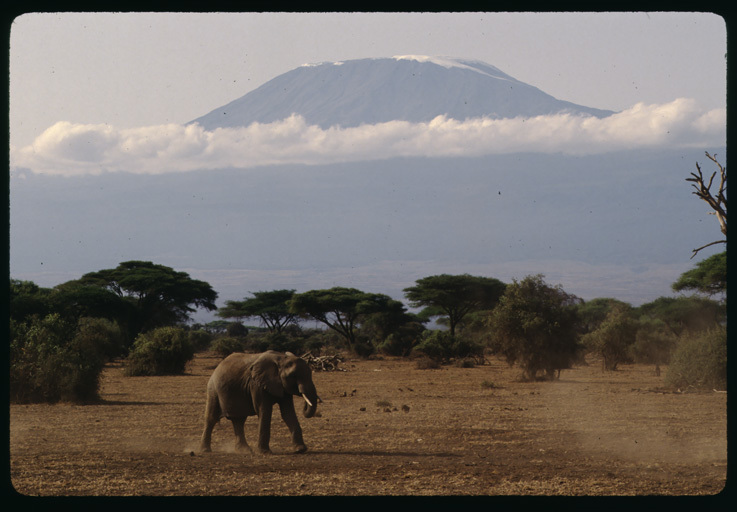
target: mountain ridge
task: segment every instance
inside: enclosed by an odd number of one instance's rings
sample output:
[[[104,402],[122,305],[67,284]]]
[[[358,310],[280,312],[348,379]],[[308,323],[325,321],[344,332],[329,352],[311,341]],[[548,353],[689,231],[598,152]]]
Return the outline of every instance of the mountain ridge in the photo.
[[[349,127],[393,121],[428,122],[440,115],[459,120],[483,117],[495,118],[524,117],[562,113],[605,117],[615,112],[588,107],[557,99],[535,87],[515,79],[494,66],[481,61],[456,58],[407,55],[388,58],[372,58],[305,64],[273,78],[254,90],[188,123],[196,123],[208,130],[279,121],[295,114],[302,116],[307,123],[326,129],[334,126]]]

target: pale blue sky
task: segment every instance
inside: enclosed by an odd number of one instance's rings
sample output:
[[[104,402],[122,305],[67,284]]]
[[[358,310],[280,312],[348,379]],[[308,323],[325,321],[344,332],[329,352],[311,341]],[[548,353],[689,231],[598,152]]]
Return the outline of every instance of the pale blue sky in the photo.
[[[440,55],[482,60],[560,99],[597,108],[623,110],[639,102],[666,103],[682,97],[695,99],[704,110],[726,107],[726,28],[720,16],[707,13],[639,13],[261,13],[168,14],[164,13],[29,13],[16,19],[10,31],[10,123],[12,147],[26,145],[57,121],[77,123],[105,123],[120,128],[187,122],[246,93],[274,77],[304,63],[409,54]]]

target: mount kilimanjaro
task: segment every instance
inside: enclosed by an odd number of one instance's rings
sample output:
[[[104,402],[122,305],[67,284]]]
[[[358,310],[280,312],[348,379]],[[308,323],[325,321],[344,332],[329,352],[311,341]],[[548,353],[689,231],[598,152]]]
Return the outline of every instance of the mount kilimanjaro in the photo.
[[[350,127],[399,120],[413,122],[428,122],[440,115],[459,120],[482,117],[495,118],[527,117],[560,113],[605,117],[614,112],[579,105],[557,99],[532,86],[513,78],[495,67],[480,61],[441,57],[398,56],[391,58],[371,58],[304,65],[276,77],[249,93],[192,121],[211,131],[217,128],[247,126],[254,122],[269,123],[284,119],[293,114],[301,115],[307,123],[326,129],[332,126]]]
[[[622,150],[585,156],[538,152],[440,157],[401,157],[319,165],[297,163],[148,174],[116,172],[66,177],[27,172],[11,182],[11,227],[10,260],[13,277],[51,287],[91,271],[114,267],[123,260],[147,260],[185,271],[212,284],[223,300],[243,298],[249,291],[276,289],[310,290],[342,286],[403,298],[403,289],[427,275],[469,273],[508,281],[539,273],[581,298],[614,297],[637,305],[671,293],[670,284],[692,266],[690,250],[711,240],[708,216],[684,179],[706,151],[725,155],[726,148],[669,148]],[[559,113],[603,117],[614,113],[586,107],[557,99],[490,66],[477,61],[416,57],[356,60],[302,66],[277,77],[244,96],[191,122],[210,130],[278,121],[297,113],[312,125],[349,127],[390,121],[427,122],[442,114],[454,119],[532,116]]]

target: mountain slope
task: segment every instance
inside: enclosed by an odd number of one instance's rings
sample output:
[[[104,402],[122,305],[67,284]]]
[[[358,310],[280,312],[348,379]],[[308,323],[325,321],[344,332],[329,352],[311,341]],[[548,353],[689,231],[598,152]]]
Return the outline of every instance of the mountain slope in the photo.
[[[504,73],[495,67],[482,62],[457,59],[405,56],[401,57],[352,60],[341,62],[305,65],[280,75],[245,95],[193,121],[210,130],[220,127],[246,126],[254,122],[267,123],[284,119],[295,113],[304,117],[309,124],[316,124],[324,129],[336,125],[346,127],[400,120],[426,123],[441,114],[459,120],[477,117],[503,118],[521,116],[525,117],[563,112],[604,117],[614,112],[585,107],[557,99]]]

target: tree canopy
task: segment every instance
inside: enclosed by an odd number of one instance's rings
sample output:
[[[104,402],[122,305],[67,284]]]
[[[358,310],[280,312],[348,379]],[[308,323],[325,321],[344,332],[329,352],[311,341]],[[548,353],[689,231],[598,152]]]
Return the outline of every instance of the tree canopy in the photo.
[[[631,305],[618,299],[610,298],[596,298],[589,301],[583,302],[578,306],[578,312],[583,334],[591,332],[597,329],[606,319],[611,312],[616,309],[630,309]]]
[[[637,310],[638,315],[661,320],[669,332],[676,336],[680,336],[687,332],[697,332],[718,326],[726,317],[726,306],[710,299],[697,296],[689,297],[661,297],[649,303],[641,305]]]
[[[465,316],[473,311],[488,310],[493,309],[506,289],[505,283],[493,278],[472,276],[467,274],[459,275],[442,274],[427,277],[417,280],[415,286],[404,289],[405,297],[409,300],[412,307],[425,307],[420,315],[431,316],[447,315],[450,333],[454,337],[456,328]]]
[[[10,318],[18,322],[22,322],[28,318],[34,316],[42,317],[46,315],[50,312],[50,297],[51,290],[47,288],[43,288],[30,281],[25,281],[14,279],[10,279],[9,286],[9,308]]]
[[[713,255],[697,263],[695,268],[683,273],[676,282],[672,284],[672,290],[677,291],[690,290],[710,296],[726,292],[727,284],[727,255],[725,250],[724,252]]]
[[[226,305],[218,310],[217,315],[223,318],[237,318],[252,317],[259,318],[271,332],[280,333],[288,325],[295,322],[298,316],[297,314],[290,312],[288,302],[294,294],[296,290],[284,289],[282,290],[252,292],[253,298],[247,298],[242,301],[226,301]]]
[[[193,279],[185,272],[179,272],[165,266],[145,261],[129,261],[120,263],[115,269],[107,269],[85,274],[73,284],[78,285],[95,285],[111,291],[133,306],[135,313],[130,330],[132,335],[159,327],[171,325],[188,320],[190,314],[201,308],[211,311],[217,309],[215,302],[217,294],[207,282]]]
[[[356,330],[359,324],[370,315],[391,312],[395,313],[404,307],[401,303],[386,295],[373,293],[367,293],[353,288],[335,287],[330,289],[314,290],[294,295],[289,302],[289,308],[291,312],[320,322],[337,332],[347,341],[349,348],[354,348],[356,343]]]
[[[524,376],[530,380],[535,379],[538,371],[546,371],[549,377],[553,377],[554,371],[569,367],[578,355],[578,320],[577,307],[582,300],[567,293],[559,286],[548,286],[541,275],[527,277],[520,282],[514,281],[507,288],[490,317],[490,325],[492,337],[491,347],[495,353],[503,355],[509,364],[520,363],[523,368]]]

